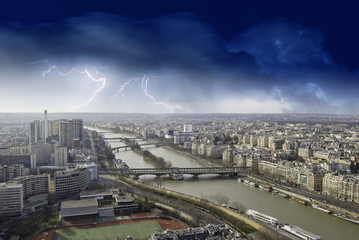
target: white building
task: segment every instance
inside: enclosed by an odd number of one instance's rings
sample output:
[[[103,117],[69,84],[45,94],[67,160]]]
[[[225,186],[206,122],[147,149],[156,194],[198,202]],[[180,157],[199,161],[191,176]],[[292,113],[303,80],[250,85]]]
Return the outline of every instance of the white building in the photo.
[[[191,124],[186,124],[184,125],[183,126],[183,132],[186,132],[184,133],[189,132],[193,132],[193,129]]]
[[[93,163],[89,164],[85,164],[86,168],[89,170],[90,176],[90,181],[94,181],[98,179],[98,169],[97,164]]]

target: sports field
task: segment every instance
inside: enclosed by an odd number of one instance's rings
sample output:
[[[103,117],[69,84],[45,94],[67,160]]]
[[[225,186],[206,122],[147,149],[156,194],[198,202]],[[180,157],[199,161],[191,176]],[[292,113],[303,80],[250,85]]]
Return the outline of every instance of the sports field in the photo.
[[[66,240],[75,239],[84,240],[88,239],[95,240],[102,239],[106,240],[108,239],[115,240],[119,239],[121,240],[125,239],[129,235],[134,239],[139,240],[143,239],[145,240],[149,239],[151,235],[157,231],[163,232],[161,225],[156,221],[147,221],[145,222],[139,222],[128,224],[123,224],[108,226],[104,226],[92,228],[77,228],[65,229],[57,231],[55,233],[53,240]]]

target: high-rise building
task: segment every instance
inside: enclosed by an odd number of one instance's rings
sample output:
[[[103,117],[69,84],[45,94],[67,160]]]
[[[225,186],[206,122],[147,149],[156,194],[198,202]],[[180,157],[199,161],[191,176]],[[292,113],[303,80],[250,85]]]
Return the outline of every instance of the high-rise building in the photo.
[[[42,121],[41,136],[43,143],[46,143],[47,141],[48,135],[49,137],[48,131],[49,133],[48,125],[47,114],[47,110],[44,110],[44,120]]]
[[[33,169],[36,168],[36,160],[34,155],[26,154],[28,155],[0,155],[0,165],[9,165],[20,164],[24,165],[25,168]]]
[[[83,135],[84,133],[83,126],[84,128],[83,123],[83,119],[74,119],[69,122],[72,124],[73,132],[73,136],[75,139],[79,139],[82,143],[83,139]]]
[[[58,120],[53,120],[55,121],[51,121],[51,136],[56,137],[60,136],[59,135],[59,125],[60,121]]]
[[[59,142],[62,146],[66,146],[66,147],[70,146],[69,139],[70,138],[69,133],[70,135],[69,129],[70,129],[69,125],[70,125],[68,120],[60,120],[59,123]]]
[[[41,130],[40,121],[38,120],[34,120],[36,121],[31,122],[29,126],[29,143],[30,145],[36,143],[40,140],[41,140]]]
[[[54,150],[55,166],[66,166],[68,160],[68,156],[67,147],[65,146],[57,145],[59,146],[55,146]]]
[[[24,176],[25,174],[25,170],[24,165],[20,164],[14,164],[14,165],[7,166],[9,165],[0,165],[0,182],[5,182],[13,179],[19,176]]]
[[[31,154],[35,155],[36,157],[36,164],[39,166],[45,166],[50,164],[51,160],[51,154],[53,154],[54,150],[53,146],[52,144],[39,142],[39,143],[31,145]]]
[[[22,186],[21,184],[11,183],[0,183],[0,216],[17,216],[21,215],[23,207],[23,191]]]
[[[71,120],[61,120],[59,123],[59,140],[60,144],[69,148],[79,147],[83,146],[83,132],[84,134],[83,127],[83,120],[81,119],[75,119]]]

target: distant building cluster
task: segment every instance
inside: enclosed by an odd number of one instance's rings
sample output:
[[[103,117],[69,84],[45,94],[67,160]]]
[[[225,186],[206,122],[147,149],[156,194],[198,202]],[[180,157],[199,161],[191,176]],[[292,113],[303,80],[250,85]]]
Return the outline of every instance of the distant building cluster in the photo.
[[[97,180],[98,176],[97,166],[93,161],[92,152],[85,147],[83,119],[61,120],[48,120],[47,115],[47,111],[45,109],[44,120],[36,120],[31,122],[28,126],[27,133],[28,138],[26,141],[23,136],[13,145],[9,140],[0,150],[0,216],[18,216],[28,211],[26,204],[24,206],[24,200],[35,195],[44,194],[53,194],[59,200],[69,198],[80,197],[80,191],[85,190],[91,181]],[[12,136],[11,140],[17,139],[13,130],[9,128],[10,130],[5,129],[7,135]],[[73,160],[69,164],[69,158]],[[31,207],[37,207],[33,203]]]

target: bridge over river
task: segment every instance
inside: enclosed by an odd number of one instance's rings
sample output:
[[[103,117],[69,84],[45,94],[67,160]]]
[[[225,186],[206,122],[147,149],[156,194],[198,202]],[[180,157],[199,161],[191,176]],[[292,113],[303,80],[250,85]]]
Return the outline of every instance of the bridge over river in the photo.
[[[111,169],[103,170],[109,173],[117,173],[128,176],[132,176],[136,178],[142,175],[154,175],[158,176],[167,175],[172,179],[179,180],[183,179],[183,175],[186,174],[192,175],[196,177],[200,175],[207,174],[214,174],[234,176],[239,176],[243,174],[242,171],[245,167],[217,167],[195,168],[180,168],[175,167],[171,168],[129,168],[115,169]]]

